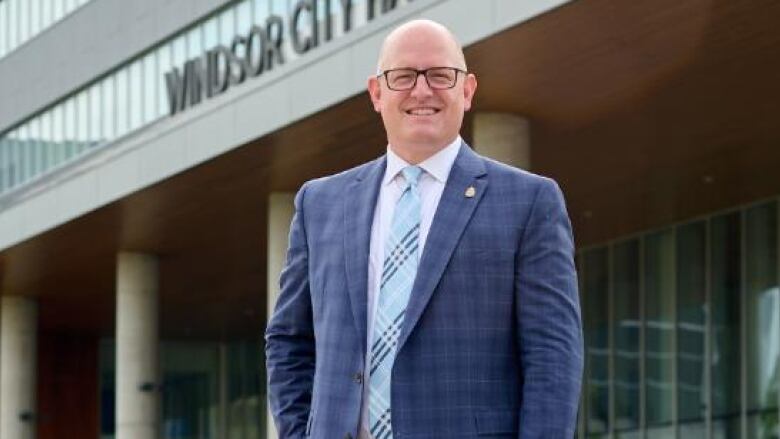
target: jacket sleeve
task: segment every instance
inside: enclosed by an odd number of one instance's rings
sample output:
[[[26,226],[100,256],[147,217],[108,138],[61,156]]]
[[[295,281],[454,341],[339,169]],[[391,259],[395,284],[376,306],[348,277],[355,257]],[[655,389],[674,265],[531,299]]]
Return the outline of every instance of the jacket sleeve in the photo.
[[[515,276],[517,300],[518,335],[522,374],[522,402],[519,425],[519,437],[524,439],[539,438],[573,438],[583,372],[583,343],[576,271],[574,264],[574,246],[571,228],[562,194],[556,182],[545,178],[535,196],[519,245]]]
[[[280,439],[304,438],[306,431],[309,416],[315,365],[315,344],[308,274],[308,250],[303,208],[306,185],[295,196],[295,213],[291,224],[286,262],[280,278],[280,292],[275,309],[268,323],[265,334],[266,346],[265,345],[270,409],[274,419]]]

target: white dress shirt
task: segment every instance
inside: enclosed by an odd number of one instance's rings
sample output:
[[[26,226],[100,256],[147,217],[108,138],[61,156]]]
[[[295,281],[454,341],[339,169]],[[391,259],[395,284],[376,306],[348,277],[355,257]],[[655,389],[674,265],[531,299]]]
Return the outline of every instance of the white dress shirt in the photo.
[[[405,185],[402,169],[409,165],[388,146],[386,170],[382,180],[374,213],[370,239],[370,252],[368,268],[367,353],[365,364],[359,439],[372,439],[368,430],[368,402],[370,358],[370,347],[373,336],[373,325],[384,257],[384,245],[390,228],[395,207]],[[422,255],[430,227],[449,174],[463,140],[458,136],[452,143],[418,165],[423,171],[420,176],[418,186],[421,203],[421,220],[419,232],[419,255]]]

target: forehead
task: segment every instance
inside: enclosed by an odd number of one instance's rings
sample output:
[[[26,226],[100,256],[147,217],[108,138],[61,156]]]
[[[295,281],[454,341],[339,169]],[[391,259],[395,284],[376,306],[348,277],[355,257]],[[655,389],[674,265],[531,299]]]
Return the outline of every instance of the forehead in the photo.
[[[434,66],[460,66],[459,55],[460,51],[455,41],[443,34],[427,29],[411,29],[392,37],[387,41],[384,51],[383,63],[385,68],[409,67],[422,68]]]

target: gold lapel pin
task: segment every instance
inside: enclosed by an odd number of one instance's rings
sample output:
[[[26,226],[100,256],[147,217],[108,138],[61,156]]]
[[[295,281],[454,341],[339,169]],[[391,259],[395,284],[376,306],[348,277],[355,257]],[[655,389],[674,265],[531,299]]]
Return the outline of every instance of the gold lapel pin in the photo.
[[[469,186],[464,193],[465,197],[469,198],[473,198],[476,194],[476,190],[473,186]]]

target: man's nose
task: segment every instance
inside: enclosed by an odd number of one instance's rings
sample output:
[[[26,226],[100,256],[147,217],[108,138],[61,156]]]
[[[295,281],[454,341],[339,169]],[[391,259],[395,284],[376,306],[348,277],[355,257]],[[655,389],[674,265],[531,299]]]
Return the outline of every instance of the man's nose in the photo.
[[[432,90],[429,86],[425,74],[422,72],[418,72],[417,75],[415,86],[412,88],[411,93],[412,96],[427,96],[432,94]]]

